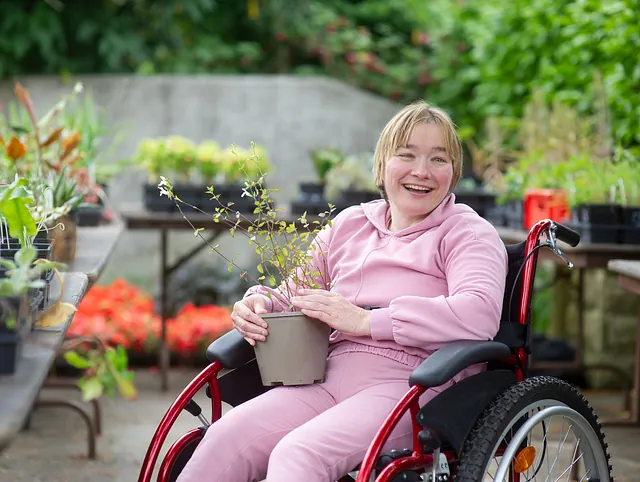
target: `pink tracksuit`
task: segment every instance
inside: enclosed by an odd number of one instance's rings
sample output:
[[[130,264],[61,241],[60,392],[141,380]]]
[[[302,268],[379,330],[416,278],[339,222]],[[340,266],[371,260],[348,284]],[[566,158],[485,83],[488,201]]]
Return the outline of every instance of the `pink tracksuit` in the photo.
[[[386,416],[408,389],[408,378],[412,370],[435,350],[452,340],[492,340],[498,329],[507,270],[506,250],[495,229],[466,205],[455,204],[454,194],[449,194],[431,214],[418,224],[396,232],[387,230],[388,206],[382,199],[350,208],[337,215],[331,227],[321,231],[315,242],[321,249],[312,250],[313,261],[329,289],[338,292],[356,305],[380,307],[372,312],[370,337],[357,337],[334,333],[331,338],[326,379],[323,384],[295,387],[278,387],[231,410],[211,427],[179,478],[179,482],[247,482],[265,479],[269,482],[334,482],[357,466]],[[411,447],[411,422],[407,416],[401,421],[387,445],[387,449]],[[481,369],[477,366],[465,370],[444,386],[428,390],[423,397],[426,401],[448,386]],[[273,297],[271,311],[282,311],[286,307]],[[246,293],[265,293],[265,287],[255,286]]]

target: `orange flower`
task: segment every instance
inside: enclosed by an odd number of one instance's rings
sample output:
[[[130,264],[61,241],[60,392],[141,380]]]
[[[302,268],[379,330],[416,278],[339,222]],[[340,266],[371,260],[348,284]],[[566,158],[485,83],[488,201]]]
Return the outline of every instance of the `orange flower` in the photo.
[[[22,158],[26,154],[27,150],[26,145],[19,140],[16,136],[13,136],[8,144],[5,149],[7,155],[10,159],[15,160]]]

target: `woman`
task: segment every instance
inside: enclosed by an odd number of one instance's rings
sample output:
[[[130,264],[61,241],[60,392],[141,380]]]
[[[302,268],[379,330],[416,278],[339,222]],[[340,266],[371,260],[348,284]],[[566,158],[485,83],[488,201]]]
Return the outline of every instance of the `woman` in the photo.
[[[301,311],[324,322],[336,330],[331,338],[326,378],[322,384],[296,387],[278,387],[233,409],[210,427],[178,481],[217,482],[284,481],[334,482],[354,469],[362,460],[373,437],[395,404],[408,391],[408,378],[413,369],[443,344],[458,340],[491,340],[498,330],[507,269],[506,248],[493,227],[468,207],[454,202],[453,189],[461,176],[462,148],[454,126],[445,112],[419,101],[396,113],[381,133],[374,156],[374,177],[384,199],[356,206],[341,212],[314,241],[324,249],[312,251],[312,261],[328,283],[325,289],[298,289],[292,303]],[[267,298],[264,286],[252,287],[232,311],[234,325],[252,345],[266,340],[269,328],[259,314],[286,309],[275,297]],[[408,416],[401,421],[386,444],[385,450],[411,447],[411,422]],[[424,403],[451,384],[482,369],[473,366],[442,387],[430,388],[422,398]],[[363,306],[381,307],[368,311]]]

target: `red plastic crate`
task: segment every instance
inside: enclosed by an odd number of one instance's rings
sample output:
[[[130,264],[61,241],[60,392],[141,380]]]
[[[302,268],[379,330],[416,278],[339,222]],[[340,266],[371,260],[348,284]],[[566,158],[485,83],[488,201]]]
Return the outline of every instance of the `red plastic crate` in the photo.
[[[562,222],[570,218],[570,214],[566,191],[562,190],[548,189],[526,189],[524,199],[524,224],[527,231],[537,222],[543,219],[550,219],[558,222]]]

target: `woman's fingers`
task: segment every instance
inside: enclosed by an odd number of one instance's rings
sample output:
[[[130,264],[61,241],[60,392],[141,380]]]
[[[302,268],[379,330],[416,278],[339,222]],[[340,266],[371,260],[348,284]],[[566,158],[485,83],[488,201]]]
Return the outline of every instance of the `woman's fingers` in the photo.
[[[255,341],[265,341],[268,334],[267,330],[254,322],[256,318],[261,321],[260,325],[266,325],[259,316],[255,315],[247,306],[242,303],[235,304],[234,310],[231,316],[234,326],[249,343],[253,346],[255,346]]]
[[[266,329],[268,326],[266,322],[258,315],[244,303],[240,303],[235,306],[234,312],[238,315],[243,319],[251,322],[257,326]]]

